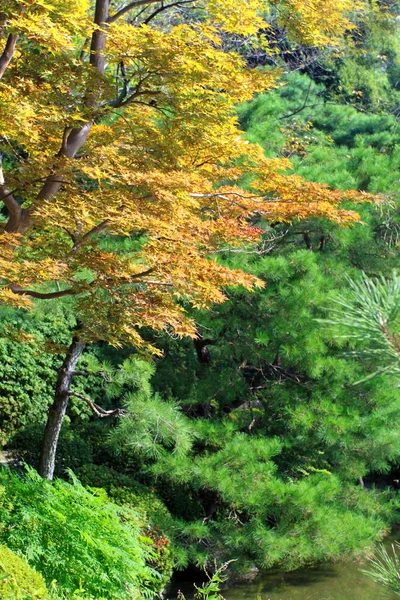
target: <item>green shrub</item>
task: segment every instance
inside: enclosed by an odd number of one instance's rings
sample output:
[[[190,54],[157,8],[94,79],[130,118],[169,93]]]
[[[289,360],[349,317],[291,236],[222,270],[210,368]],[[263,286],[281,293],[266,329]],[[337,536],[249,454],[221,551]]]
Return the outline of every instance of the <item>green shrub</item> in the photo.
[[[166,532],[173,535],[174,523],[170,513],[161,501],[156,497],[154,492],[131,477],[121,473],[112,468],[105,465],[96,465],[92,464],[83,466],[77,473],[82,483],[88,486],[105,488],[112,501],[121,506],[128,506],[139,511],[143,519],[142,527],[144,533],[152,542],[154,553],[150,563],[162,577],[165,584],[169,582],[174,567],[177,563],[176,546],[169,538]]]
[[[48,592],[43,577],[32,569],[24,560],[5,546],[0,546],[0,596],[2,600],[37,600],[46,598]]]
[[[72,484],[59,480],[53,483],[43,480],[32,469],[22,478],[7,470],[0,471],[0,541],[15,551],[24,552],[30,564],[41,573],[49,584],[55,580],[60,596],[71,598],[77,589],[84,597],[105,598],[109,600],[130,600],[155,597],[161,590],[163,583],[161,576],[151,565],[156,555],[153,546],[153,540],[143,534],[143,515],[127,507],[118,506],[110,501],[104,490],[88,491],[74,478]]]
[[[85,464],[77,470],[76,473],[83,485],[98,488],[105,488],[109,493],[112,487],[129,487],[136,486],[138,493],[143,487],[143,492],[146,488],[135,482],[130,476],[119,472],[113,468],[106,465],[89,464]]]

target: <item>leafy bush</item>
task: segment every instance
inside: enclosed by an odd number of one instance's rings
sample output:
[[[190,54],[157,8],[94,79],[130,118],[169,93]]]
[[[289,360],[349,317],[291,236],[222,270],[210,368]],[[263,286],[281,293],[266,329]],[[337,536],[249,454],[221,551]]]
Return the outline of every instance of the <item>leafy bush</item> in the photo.
[[[89,464],[85,464],[78,469],[76,473],[83,485],[93,487],[104,488],[109,492],[114,487],[120,488],[131,487],[134,485],[132,478],[126,474],[120,473],[113,468],[106,465]],[[140,489],[140,484],[137,485]]]
[[[154,553],[151,564],[162,576],[166,583],[171,578],[173,569],[179,562],[176,543],[172,543],[167,534],[174,535],[174,521],[166,507],[157,497],[154,492],[131,477],[104,465],[92,465],[84,465],[78,472],[81,482],[86,485],[105,488],[112,501],[121,506],[129,506],[140,511],[144,518],[143,529],[146,535],[152,542]]]
[[[43,480],[32,469],[22,478],[4,469],[0,474],[0,510],[2,517],[0,528],[0,541],[15,551],[24,552],[30,564],[42,574],[48,583],[55,580],[60,593],[69,598],[79,588],[86,597],[105,598],[112,600],[134,599],[144,597],[153,597],[163,588],[163,581],[159,573],[150,565],[155,556],[153,541],[142,533],[143,517],[137,511],[117,505],[110,501],[104,491],[89,492],[73,477],[73,484],[58,480],[53,484]]]
[[[0,546],[0,597],[4,600],[39,600],[47,597],[47,590],[44,579],[40,574],[35,572],[24,560],[5,546]]]

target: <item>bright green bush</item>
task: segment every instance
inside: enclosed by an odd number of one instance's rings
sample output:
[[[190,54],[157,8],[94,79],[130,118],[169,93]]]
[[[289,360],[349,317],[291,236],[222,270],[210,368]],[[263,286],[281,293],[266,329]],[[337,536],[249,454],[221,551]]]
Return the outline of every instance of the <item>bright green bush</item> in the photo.
[[[119,506],[109,500],[104,490],[88,491],[74,478],[72,484],[58,480],[52,483],[42,480],[32,469],[22,478],[6,470],[0,471],[0,541],[15,551],[23,552],[30,564],[43,575],[48,584],[55,581],[60,595],[70,598],[78,588],[85,597],[104,598],[111,600],[129,600],[155,597],[165,585],[160,575],[151,565],[155,557],[153,541],[143,533],[143,517],[135,510]]]
[[[5,546],[0,546],[0,598],[3,600],[37,600],[46,599],[48,592],[43,577],[32,569],[24,560]]]
[[[168,533],[173,537],[174,531],[174,521],[169,512],[154,492],[131,477],[105,465],[98,465],[93,464],[82,467],[78,472],[79,478],[85,486],[105,488],[112,501],[121,506],[129,506],[140,511],[144,518],[143,523],[143,530],[148,538],[152,540],[152,545],[155,553],[151,561],[152,566],[162,575],[164,581],[168,582],[172,575],[173,568],[179,564],[179,552],[176,546],[169,538]]]
[[[293,241],[292,249],[280,248],[271,256],[259,257],[232,255],[231,264],[245,266],[268,283],[263,290],[255,294],[240,291],[230,293],[233,301],[215,309],[212,315],[200,315],[198,320],[215,343],[209,346],[211,362],[204,366],[197,363],[193,348],[188,341],[183,355],[181,343],[171,340],[153,382],[159,390],[180,398],[183,413],[195,416],[196,435],[192,451],[186,458],[171,455],[146,468],[155,474],[154,487],[178,522],[179,538],[185,546],[190,561],[196,563],[234,558],[233,568],[282,566],[287,569],[327,559],[337,560],[347,554],[356,554],[382,536],[395,515],[395,495],[374,489],[373,482],[400,460],[400,443],[398,432],[400,401],[397,387],[380,378],[353,388],[352,383],[368,375],[365,367],[345,354],[342,343],[317,320],[327,315],[326,308],[339,290],[348,291],[347,274],[358,271],[349,264],[348,253],[368,247],[379,251],[368,226],[360,229],[334,233],[324,252],[295,249],[301,242]],[[360,484],[360,477],[365,479],[365,489]],[[310,232],[313,242],[319,234]],[[371,261],[367,254],[359,260]]]

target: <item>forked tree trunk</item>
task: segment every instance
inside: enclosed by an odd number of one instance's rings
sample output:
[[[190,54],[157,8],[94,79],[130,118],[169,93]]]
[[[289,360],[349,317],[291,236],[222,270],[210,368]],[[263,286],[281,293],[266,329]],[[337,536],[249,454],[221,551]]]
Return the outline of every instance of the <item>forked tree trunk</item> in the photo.
[[[54,398],[54,401],[48,412],[48,418],[44,434],[38,470],[39,474],[44,478],[51,480],[53,479],[57,446],[64,417],[67,409],[69,398],[71,385],[76,365],[84,349],[85,344],[79,340],[78,336],[74,336],[58,375]]]

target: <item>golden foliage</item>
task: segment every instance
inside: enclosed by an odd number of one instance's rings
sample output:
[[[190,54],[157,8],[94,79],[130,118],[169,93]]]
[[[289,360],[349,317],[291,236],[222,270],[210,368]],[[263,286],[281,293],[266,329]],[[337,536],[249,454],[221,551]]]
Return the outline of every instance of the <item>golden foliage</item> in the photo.
[[[351,14],[361,10],[369,4],[363,0],[271,0],[278,12],[280,24],[296,39],[305,44],[321,46],[331,43],[339,43],[345,33],[355,28],[350,18]]]
[[[244,273],[227,269],[209,256],[222,245],[257,242],[261,230],[251,223],[260,218],[283,221],[319,215],[345,225],[358,220],[356,213],[339,208],[343,199],[372,200],[367,194],[345,193],[306,181],[290,173],[290,162],[285,159],[267,159],[259,147],[247,143],[238,129],[234,106],[275,85],[277,73],[248,68],[238,54],[222,50],[219,30],[249,36],[265,26],[266,4],[257,0],[209,0],[204,6],[204,20],[190,24],[175,24],[163,30],[144,24],[135,26],[123,18],[93,28],[90,3],[85,0],[51,0],[32,2],[27,0],[10,3],[2,25],[4,35],[19,33],[17,50],[0,83],[0,119],[4,152],[2,198],[10,213],[10,221],[0,237],[0,300],[27,308],[33,298],[70,297],[88,340],[103,339],[117,345],[122,339],[141,347],[140,328],[145,327],[178,335],[196,335],[195,326],[186,314],[185,305],[203,308],[225,300],[224,290],[231,285],[253,288],[262,282]],[[291,32],[302,40],[317,45],[336,40],[348,24],[347,13],[355,3],[348,0],[284,0],[270,3],[269,9],[277,10]],[[106,39],[104,72],[88,60],[88,41],[94,30]],[[10,189],[28,216],[30,226],[10,226],[12,210]],[[90,134],[73,154],[66,146],[72,134],[81,134],[86,129]],[[54,194],[46,190],[58,181]],[[15,218],[21,218],[14,204]]]

